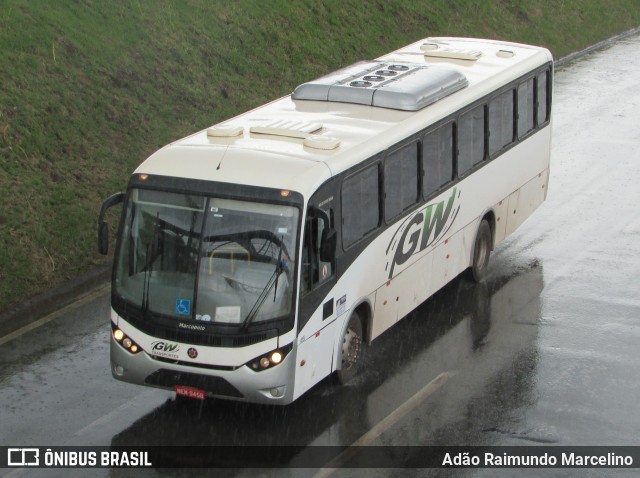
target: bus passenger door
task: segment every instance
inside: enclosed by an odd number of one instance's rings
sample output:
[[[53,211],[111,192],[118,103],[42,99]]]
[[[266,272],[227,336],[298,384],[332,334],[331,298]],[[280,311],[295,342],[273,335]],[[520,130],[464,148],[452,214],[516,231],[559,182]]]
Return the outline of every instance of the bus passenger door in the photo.
[[[309,209],[305,223],[302,261],[301,292],[312,291],[334,277],[335,246],[336,234],[331,225],[330,213],[315,207]]]
[[[325,186],[311,198],[307,212],[303,233],[303,248],[301,253],[300,298],[298,320],[298,341],[296,381],[296,395],[301,394],[331,372],[334,346],[336,320],[336,298],[332,293],[336,280],[335,272],[337,236],[335,228],[335,212],[331,190],[327,191]]]

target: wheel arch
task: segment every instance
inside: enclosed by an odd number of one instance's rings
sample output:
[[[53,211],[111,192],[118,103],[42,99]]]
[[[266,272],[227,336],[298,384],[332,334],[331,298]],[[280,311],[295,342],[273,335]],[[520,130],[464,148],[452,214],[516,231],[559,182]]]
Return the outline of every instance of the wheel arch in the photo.
[[[487,258],[485,259],[483,269],[488,265],[490,252],[494,250],[495,240],[496,219],[493,209],[489,209],[484,212],[477,224],[469,252],[469,267],[466,271],[468,276],[475,282],[479,282],[483,274],[478,272],[477,271],[475,263],[476,257],[476,248],[478,241],[479,235],[483,229],[482,224],[486,221],[488,228],[488,235],[489,235],[487,247],[488,247]]]
[[[363,337],[367,343],[371,343],[370,332],[372,329],[373,309],[371,305],[368,300],[363,300],[358,306],[354,308],[353,312],[357,312],[361,320],[362,327],[363,331]]]
[[[351,317],[354,313],[358,313],[361,321],[363,337],[366,344],[371,343],[370,332],[372,328],[373,310],[372,304],[366,296],[358,301],[356,303],[345,316],[339,334],[336,338],[334,352],[333,370],[338,370],[342,360],[342,346],[341,348],[342,339],[345,333]]]
[[[478,230],[480,224],[483,220],[487,221],[489,225],[491,233],[491,250],[494,251],[495,241],[496,219],[495,213],[493,209],[488,209],[483,215],[478,225]],[[475,244],[475,237],[474,242]],[[477,235],[477,229],[476,232]]]

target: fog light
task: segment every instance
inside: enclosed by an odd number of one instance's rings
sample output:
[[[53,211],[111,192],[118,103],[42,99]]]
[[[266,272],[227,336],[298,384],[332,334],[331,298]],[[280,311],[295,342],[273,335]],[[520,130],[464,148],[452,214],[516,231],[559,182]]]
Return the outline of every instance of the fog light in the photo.
[[[269,359],[265,357],[262,357],[260,360],[260,364],[262,368],[266,368],[269,367],[270,363]]]
[[[114,337],[117,341],[121,341],[123,339],[124,335],[123,331],[119,329],[115,329],[114,333]]]
[[[114,370],[115,374],[119,376],[123,376],[124,372],[124,368],[122,366],[118,365],[117,364],[114,368]]]
[[[279,387],[275,387],[270,390],[271,395],[275,398],[278,398],[283,396],[284,394],[285,386],[281,386]]]

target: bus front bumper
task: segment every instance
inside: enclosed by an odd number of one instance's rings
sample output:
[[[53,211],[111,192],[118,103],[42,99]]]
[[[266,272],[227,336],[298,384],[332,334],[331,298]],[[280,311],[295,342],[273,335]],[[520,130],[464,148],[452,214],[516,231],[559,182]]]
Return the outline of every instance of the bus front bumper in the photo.
[[[279,365],[257,372],[246,366],[242,366],[234,370],[222,370],[156,360],[143,351],[133,354],[123,348],[112,336],[111,341],[111,370],[114,378],[125,382],[175,391],[176,386],[191,387],[205,392],[206,396],[255,403],[285,405],[293,402],[293,364],[295,360],[295,350],[291,351]]]

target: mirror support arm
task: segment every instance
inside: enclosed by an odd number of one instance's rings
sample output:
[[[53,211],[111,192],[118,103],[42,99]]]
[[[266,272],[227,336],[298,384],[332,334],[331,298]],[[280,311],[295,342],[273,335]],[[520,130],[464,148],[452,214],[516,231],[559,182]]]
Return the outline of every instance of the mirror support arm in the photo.
[[[124,201],[125,195],[122,191],[111,196],[104,201],[101,207],[98,220],[98,249],[101,254],[106,255],[108,252],[108,226],[104,218],[107,210],[112,207]]]

